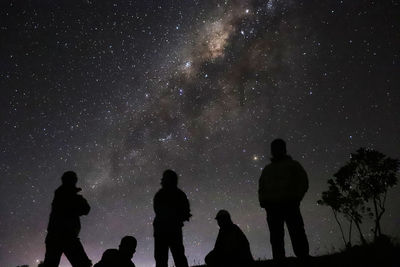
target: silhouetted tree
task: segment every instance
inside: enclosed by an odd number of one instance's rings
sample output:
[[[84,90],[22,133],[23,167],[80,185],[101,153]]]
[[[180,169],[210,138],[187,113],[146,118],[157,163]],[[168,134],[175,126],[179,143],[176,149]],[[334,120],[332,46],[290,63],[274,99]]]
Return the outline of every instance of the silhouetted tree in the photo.
[[[388,157],[382,153],[372,149],[361,148],[354,154],[352,154],[351,161],[354,165],[353,173],[352,175],[359,179],[360,192],[364,201],[371,201],[373,206],[373,213],[375,225],[374,230],[374,240],[382,234],[380,222],[382,217],[385,212],[385,207],[388,189],[397,184],[397,171],[399,170],[400,162],[399,160]]]
[[[334,178],[328,180],[329,187],[328,190],[322,193],[322,199],[318,201],[319,204],[329,206],[333,211],[335,219],[339,225],[344,242],[347,246],[351,246],[351,228],[353,221],[360,235],[361,242],[365,244],[366,242],[360,226],[365,215],[375,218],[374,237],[375,241],[381,234],[380,220],[385,211],[386,198],[388,189],[397,183],[397,178],[396,174],[400,164],[398,160],[390,158],[375,150],[363,148],[360,148],[356,153],[352,154],[349,162],[334,174]],[[350,225],[349,230],[349,236],[347,242],[344,235],[342,226],[337,216],[338,213],[342,213],[349,221]],[[368,205],[372,201],[373,211]]]
[[[328,181],[330,187],[328,191],[322,193],[322,204],[330,206],[332,209],[341,213],[349,220],[350,224],[354,223],[358,231],[362,244],[367,244],[361,229],[362,219],[367,209],[366,204],[360,193],[359,187],[357,184],[357,179],[352,175],[355,164],[349,163],[340,168],[338,172],[334,174],[334,178]],[[349,239],[347,243],[345,240],[346,246],[351,245],[351,228],[349,231]]]
[[[351,238],[352,226],[353,220],[349,215],[344,217],[348,219],[349,223],[348,238],[346,239],[342,225],[341,221],[338,213],[342,213],[343,202],[346,201],[342,195],[338,186],[332,178],[328,180],[329,187],[328,191],[324,191],[322,194],[322,199],[317,201],[319,205],[325,205],[330,207],[333,213],[335,219],[338,224],[341,233],[342,239],[346,247],[351,247]]]

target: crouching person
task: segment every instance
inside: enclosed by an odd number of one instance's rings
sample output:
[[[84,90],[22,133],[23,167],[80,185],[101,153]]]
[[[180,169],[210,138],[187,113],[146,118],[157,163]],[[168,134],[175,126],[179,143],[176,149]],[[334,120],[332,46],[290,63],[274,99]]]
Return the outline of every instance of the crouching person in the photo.
[[[126,236],[122,238],[118,249],[107,249],[103,254],[101,259],[98,263],[93,266],[95,267],[135,267],[134,263],[131,260],[136,250],[137,240],[132,236]]]
[[[220,210],[217,214],[216,219],[220,228],[215,245],[214,249],[206,256],[205,261],[208,267],[245,267],[252,266],[254,262],[250,249],[249,243],[246,237],[239,227],[232,222],[230,215],[227,210]]]

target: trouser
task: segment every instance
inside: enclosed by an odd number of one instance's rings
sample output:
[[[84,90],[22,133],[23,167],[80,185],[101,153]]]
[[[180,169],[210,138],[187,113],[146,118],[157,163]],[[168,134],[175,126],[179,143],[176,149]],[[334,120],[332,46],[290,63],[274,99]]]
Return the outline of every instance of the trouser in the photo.
[[[304,228],[304,223],[300,211],[300,203],[289,203],[291,204],[271,205],[266,208],[268,225],[270,232],[270,242],[271,242],[273,258],[278,260],[285,257],[284,238],[284,223],[286,223],[291,240],[294,253],[298,257],[307,257],[309,254],[309,246],[306,234]]]
[[[174,261],[176,267],[188,267],[188,263],[186,258],[183,244],[182,229],[181,227],[174,229],[167,229],[160,231],[155,231],[154,239],[155,239],[154,255],[156,263],[156,267],[168,267],[168,249],[170,249],[173,257]]]
[[[41,266],[46,267],[58,267],[59,265],[62,254],[64,253],[66,257],[69,261],[73,267],[90,267],[92,264],[90,260],[85,252],[83,247],[78,237],[66,238],[52,238],[46,237],[46,250],[44,262]]]

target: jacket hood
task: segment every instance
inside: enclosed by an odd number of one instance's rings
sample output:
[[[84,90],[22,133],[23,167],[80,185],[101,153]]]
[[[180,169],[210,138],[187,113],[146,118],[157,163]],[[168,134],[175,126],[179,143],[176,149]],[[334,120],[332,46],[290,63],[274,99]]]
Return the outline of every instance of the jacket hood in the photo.
[[[277,162],[286,160],[290,160],[293,158],[289,155],[283,155],[285,156],[278,157],[274,157],[270,158],[271,162]]]
[[[82,191],[82,189],[74,186],[61,185],[56,191],[56,192],[71,193],[75,194],[81,191]]]

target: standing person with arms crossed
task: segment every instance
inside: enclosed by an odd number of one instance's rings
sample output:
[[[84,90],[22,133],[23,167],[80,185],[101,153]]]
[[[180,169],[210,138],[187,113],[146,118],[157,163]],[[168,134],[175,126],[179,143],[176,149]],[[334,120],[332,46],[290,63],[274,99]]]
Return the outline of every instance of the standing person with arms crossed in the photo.
[[[162,187],[156,194],[153,201],[153,205],[156,216],[153,223],[154,231],[154,238],[155,242],[154,247],[154,255],[156,263],[156,267],[168,267],[168,251],[170,248],[176,267],[188,267],[188,262],[184,250],[182,233],[183,221],[189,221],[191,215],[189,202],[185,193],[177,187],[178,177],[174,171],[170,170],[165,170],[161,182]]]

